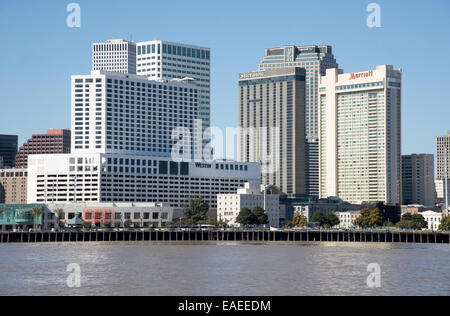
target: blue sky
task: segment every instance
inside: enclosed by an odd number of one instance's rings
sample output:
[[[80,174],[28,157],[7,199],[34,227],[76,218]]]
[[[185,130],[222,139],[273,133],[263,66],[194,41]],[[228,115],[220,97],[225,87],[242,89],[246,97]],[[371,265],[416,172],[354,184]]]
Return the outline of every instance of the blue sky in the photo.
[[[435,152],[436,136],[445,135],[450,128],[450,35],[450,0],[409,1],[401,0],[290,1],[243,0],[238,1],[190,0],[153,1],[149,0],[80,0],[76,1],[52,0],[34,1],[0,0],[0,134],[18,134],[20,144],[34,133],[42,133],[48,128],[70,128],[70,75],[90,73],[91,64],[91,44],[111,38],[124,38],[139,41],[158,39],[187,43],[210,47],[212,51],[212,124],[220,127],[237,126],[237,73],[255,70],[266,48],[290,44],[302,45],[319,44],[332,45],[335,56],[345,72],[362,71],[375,68],[378,64],[390,64],[403,69],[403,153]],[[66,5],[75,1],[81,5],[81,28],[67,28],[66,23]],[[372,2],[380,3],[382,28],[368,28],[366,6]]]

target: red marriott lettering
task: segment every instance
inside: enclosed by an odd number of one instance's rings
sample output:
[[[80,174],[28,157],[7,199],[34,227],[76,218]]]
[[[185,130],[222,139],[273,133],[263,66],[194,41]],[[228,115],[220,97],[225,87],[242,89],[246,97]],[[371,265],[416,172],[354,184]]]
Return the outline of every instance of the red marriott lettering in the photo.
[[[349,80],[357,79],[361,78],[372,77],[373,75],[373,71],[367,71],[369,72],[357,73],[351,73],[350,76]]]

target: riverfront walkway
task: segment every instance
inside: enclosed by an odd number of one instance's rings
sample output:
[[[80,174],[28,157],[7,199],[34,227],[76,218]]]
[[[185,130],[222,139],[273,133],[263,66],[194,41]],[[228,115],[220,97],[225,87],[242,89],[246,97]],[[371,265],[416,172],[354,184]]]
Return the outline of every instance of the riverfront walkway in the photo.
[[[206,231],[194,230],[179,230],[157,231],[70,231],[50,232],[46,231],[40,232],[0,232],[0,243],[25,243],[70,242],[104,242],[143,241],[239,241],[266,242],[345,242],[368,243],[413,243],[450,244],[450,233],[432,232],[376,231],[324,231],[314,230],[296,231],[292,230],[276,231],[260,231],[254,230],[232,231],[210,230]]]

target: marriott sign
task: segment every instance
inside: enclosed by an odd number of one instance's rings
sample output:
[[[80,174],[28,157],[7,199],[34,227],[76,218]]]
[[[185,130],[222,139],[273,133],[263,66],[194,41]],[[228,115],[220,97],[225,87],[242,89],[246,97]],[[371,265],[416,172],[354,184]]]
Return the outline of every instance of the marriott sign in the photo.
[[[373,71],[367,71],[369,72],[357,73],[351,73],[349,79],[350,80],[362,78],[371,77],[373,76]]]

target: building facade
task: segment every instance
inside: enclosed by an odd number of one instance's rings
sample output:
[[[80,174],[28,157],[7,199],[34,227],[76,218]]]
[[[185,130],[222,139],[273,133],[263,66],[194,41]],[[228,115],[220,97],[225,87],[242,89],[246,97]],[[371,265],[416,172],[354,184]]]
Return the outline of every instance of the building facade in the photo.
[[[34,227],[35,221],[39,226],[40,228],[45,230],[50,229],[56,227],[56,218],[54,214],[44,205],[40,204],[0,204],[0,229],[3,230],[22,229],[25,230],[30,229]],[[43,212],[37,219],[30,213],[35,208],[41,208]]]
[[[46,134],[32,135],[32,138],[30,139],[20,147],[15,159],[15,168],[27,168],[28,155],[35,154],[47,154],[70,153],[71,147],[71,131],[62,129],[49,129]]]
[[[238,155],[240,161],[251,162],[262,162],[263,184],[276,186],[284,193],[302,196],[306,195],[305,154],[305,69],[292,67],[288,68],[240,74],[239,79],[239,118]]]
[[[410,155],[402,155],[402,205],[417,204],[431,206],[435,205],[436,199],[436,195],[434,179],[434,155],[430,154],[414,154]]]
[[[361,215],[360,211],[350,211],[346,212],[339,212],[335,214],[338,218],[340,222],[338,226],[339,228],[343,228],[347,229],[349,228],[353,228],[357,227],[354,224],[355,220]]]
[[[28,176],[27,169],[0,169],[0,204],[23,204],[27,203],[27,184]]]
[[[265,194],[261,193],[261,186],[259,181],[253,181],[245,183],[244,187],[238,189],[237,193],[223,194],[217,194],[217,219],[220,220],[226,221],[228,225],[235,226],[241,225],[235,221],[244,207],[252,210],[256,207],[260,207],[264,209],[268,219],[270,227],[279,227],[279,214],[280,210],[279,195],[273,194]]]
[[[209,48],[179,43],[157,40],[142,42],[137,43],[137,74],[146,76],[152,80],[168,80],[188,78],[192,78],[198,90],[199,119],[202,119],[202,131],[204,132],[210,125],[210,66],[211,57]],[[209,133],[206,133],[204,142],[210,138]]]
[[[449,131],[447,136],[441,136],[437,137],[437,180],[443,180],[450,178],[450,171],[448,167],[449,158],[450,154],[450,131]]]
[[[111,39],[104,43],[94,43],[92,46],[92,70],[102,70],[130,74],[136,74],[136,44],[132,42],[121,39]]]
[[[3,166],[7,168],[10,168],[14,167],[15,163],[15,158],[17,153],[18,147],[18,136],[16,135],[0,135],[0,155],[3,159]]]
[[[30,155],[28,171],[29,178],[28,201],[32,203],[109,203],[165,203],[176,209],[177,214],[189,197],[203,197],[205,201],[209,203],[211,211],[215,211],[217,206],[216,194],[233,193],[246,182],[253,180],[260,180],[261,176],[260,164],[251,163],[241,163],[230,161],[215,161],[211,163],[185,162],[175,162],[171,158],[150,156],[107,154],[94,154],[73,153],[65,155]]]
[[[266,54],[262,59],[259,65],[259,71],[270,70],[289,67],[300,67],[306,69],[306,102],[305,117],[306,149],[305,155],[306,165],[306,195],[319,197],[318,150],[318,124],[319,120],[318,113],[319,98],[318,91],[319,79],[326,74],[326,69],[333,68],[339,68],[332,51],[332,47],[324,45],[300,46],[291,45],[278,48],[267,49]]]
[[[340,202],[336,202],[325,200],[320,200],[315,202],[297,202],[291,203],[291,207],[293,208],[293,212],[304,216],[307,218],[308,223],[311,223],[311,219],[314,214],[315,213],[320,211],[325,215],[329,213],[345,213],[357,214],[363,207],[360,205],[355,205],[347,203]]]
[[[359,204],[364,202],[373,203],[379,202],[399,204],[401,199],[401,70],[394,70],[393,66],[383,65],[367,72],[344,74],[337,69],[328,69],[326,76],[321,77],[319,88],[320,100],[319,114],[320,116],[319,149],[320,197],[325,198],[331,196],[336,196],[347,202]]]
[[[80,203],[71,203],[67,204],[48,204],[47,207],[54,213],[60,208],[63,212],[60,217],[60,221],[62,225],[78,215],[84,222],[90,223],[94,226],[117,226],[117,224],[123,225],[126,221],[130,221],[134,223],[139,223],[139,227],[160,227],[173,220],[173,208],[164,203],[90,203],[86,204]]]
[[[190,145],[185,154],[201,151],[201,142],[195,148],[198,133],[202,127],[196,125],[196,120],[199,116],[198,103],[198,91],[196,86],[188,83],[173,81],[155,81],[143,76],[116,73],[97,70],[88,75],[72,76],[72,152],[132,154],[141,155],[170,156],[173,146],[179,141],[171,136],[176,129],[187,130],[190,134]]]
[[[439,230],[441,223],[443,215],[443,213],[441,212],[435,212],[430,210],[428,211],[427,211],[420,213],[424,218],[428,225],[427,229],[428,228],[430,230],[435,231]]]

